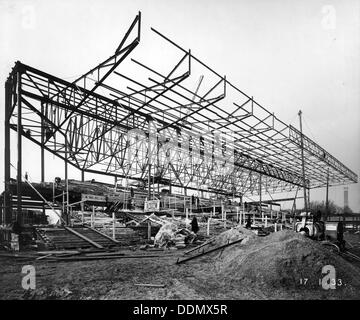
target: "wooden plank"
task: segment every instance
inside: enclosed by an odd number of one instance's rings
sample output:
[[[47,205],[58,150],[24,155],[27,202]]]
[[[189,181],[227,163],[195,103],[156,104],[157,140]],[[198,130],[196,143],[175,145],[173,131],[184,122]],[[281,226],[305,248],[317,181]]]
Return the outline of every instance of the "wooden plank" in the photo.
[[[64,226],[65,229],[75,235],[89,243],[95,247],[103,249],[104,247],[97,243],[98,242],[93,241],[85,236],[72,229],[68,227]]]
[[[38,251],[37,254],[41,255],[56,254],[54,255],[59,254],[76,254],[80,253],[80,251],[72,250],[57,250],[59,251],[54,250],[51,250],[47,251]]]
[[[151,258],[168,257],[168,255],[132,255],[128,256],[124,255],[111,255],[109,256],[89,256],[81,257],[83,256],[77,257],[66,257],[62,258],[60,256],[59,258],[51,257],[46,260],[49,262],[69,262],[97,260],[115,259],[119,259],[140,258]]]
[[[89,229],[97,233],[107,239],[117,244],[119,244],[119,241],[118,241],[107,235],[91,227],[84,225],[84,227]]]
[[[143,284],[139,283],[141,284],[133,284],[136,286],[152,287],[161,288],[163,288],[167,285],[163,284]]]
[[[98,252],[96,253],[86,253],[85,256],[90,257],[101,256],[99,257],[110,256],[122,256],[126,254],[122,252]]]
[[[0,257],[11,258],[22,259],[20,258],[29,259],[33,259],[37,257],[33,255],[19,254],[2,254],[1,252]]]
[[[210,239],[202,244],[189,250],[183,253],[185,254],[185,255],[196,250],[205,246],[212,243],[215,239],[216,238],[211,238],[213,239]]]
[[[53,255],[51,253],[44,256],[41,256],[35,259],[37,260],[41,260],[51,256]]]
[[[176,264],[180,264],[185,262],[196,258],[207,254],[224,248],[230,246],[234,244],[240,243],[244,238],[242,238],[230,243],[226,244],[209,250],[205,252],[203,251],[202,253],[192,256],[189,257],[185,259],[181,260],[180,261],[178,257]]]

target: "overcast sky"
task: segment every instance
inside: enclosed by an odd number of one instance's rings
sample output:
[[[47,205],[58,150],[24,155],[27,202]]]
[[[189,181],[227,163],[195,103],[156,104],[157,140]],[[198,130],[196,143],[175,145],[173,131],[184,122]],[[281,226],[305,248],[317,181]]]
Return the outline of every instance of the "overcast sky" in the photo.
[[[71,81],[111,55],[138,11],[142,12],[142,36],[146,37],[151,26],[168,36],[183,47],[192,49],[192,53],[221,74],[225,74],[229,80],[246,93],[251,96],[286,123],[299,126],[297,113],[301,108],[304,119],[303,132],[359,175],[360,169],[360,1],[284,0],[267,1],[263,0],[241,1],[156,1],[64,1],[34,1],[0,0],[0,80],[3,85],[16,60]],[[28,161],[24,161],[23,167],[36,182],[40,177],[40,166],[33,165],[39,161],[40,151],[24,139],[24,153]],[[0,190],[3,191],[3,161],[4,85],[0,91],[0,133],[1,156],[0,161]],[[55,176],[63,176],[63,166],[59,160],[48,154],[46,180],[52,181]],[[354,210],[360,213],[360,184],[349,185],[349,205]],[[343,187],[330,188],[330,199],[343,206]],[[325,189],[311,191],[311,200],[325,200]],[[16,163],[16,140],[12,139],[12,163]],[[79,171],[71,170],[69,178],[80,179]],[[12,169],[12,177],[16,176]]]

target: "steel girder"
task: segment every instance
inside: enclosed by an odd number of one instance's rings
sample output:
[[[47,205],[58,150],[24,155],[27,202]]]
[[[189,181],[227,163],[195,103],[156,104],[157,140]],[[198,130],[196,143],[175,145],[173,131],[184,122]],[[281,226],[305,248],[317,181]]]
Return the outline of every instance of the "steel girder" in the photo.
[[[289,191],[303,185],[301,170],[299,133],[295,128],[288,126],[250,97],[203,63],[192,54],[154,30],[162,38],[169,42],[178,50],[179,58],[164,74],[130,56],[140,41],[140,25],[141,17],[139,13],[113,55],[72,83],[55,76],[18,62],[6,82],[8,96],[6,121],[11,129],[18,131],[16,106],[19,100],[22,108],[20,134],[81,170],[124,178],[142,181],[145,185],[149,182],[236,196],[248,194],[259,194],[260,190],[271,193]],[[332,156],[304,135],[304,145],[306,161],[306,188],[319,187],[326,184],[326,172],[330,169],[330,184],[341,184],[357,182],[357,176]],[[139,81],[115,69],[125,61],[149,74],[146,81]],[[190,89],[200,74],[203,86],[194,90]],[[114,79],[124,87],[114,86]],[[98,75],[94,80],[92,74]]]

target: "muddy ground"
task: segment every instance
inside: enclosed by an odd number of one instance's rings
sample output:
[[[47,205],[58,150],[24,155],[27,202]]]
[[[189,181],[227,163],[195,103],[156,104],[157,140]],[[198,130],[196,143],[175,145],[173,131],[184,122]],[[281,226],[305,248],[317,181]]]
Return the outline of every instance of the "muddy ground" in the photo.
[[[252,277],[248,265],[239,258],[228,259],[229,252],[240,254],[235,247],[231,251],[227,249],[177,266],[176,261],[188,249],[155,253],[161,256],[157,258],[135,258],[131,259],[123,258],[118,259],[72,262],[22,261],[0,257],[0,299],[118,299],[122,300],[131,299],[169,299],[173,300],[182,299],[188,300],[209,299],[360,299],[360,268],[359,263],[348,261],[327,249],[324,254],[329,256],[341,269],[343,264],[351,274],[348,279],[351,283],[338,287],[334,290],[323,290],[320,285],[300,286],[298,277],[286,278],[287,282],[282,283],[280,278],[278,284],[267,282],[265,261],[249,261],[254,265],[254,269],[257,273]],[[285,233],[282,239],[277,234],[276,244],[269,246],[265,237],[253,240],[239,248],[241,255],[250,259],[268,259],[273,246],[282,252],[291,245],[303,239],[288,239],[293,236]],[[36,274],[36,289],[29,291],[22,289],[21,282],[22,278],[21,269],[26,264],[31,264],[35,266]],[[135,286],[140,283],[166,285],[162,288]],[[278,261],[285,263],[285,269],[292,260],[287,256],[285,260],[276,260],[273,265],[278,268]],[[360,243],[360,235],[353,235],[350,242],[356,246]],[[286,247],[279,247],[278,243],[283,243],[284,239],[288,242]],[[302,255],[301,259],[296,258],[300,265],[306,259]],[[304,243],[310,246],[314,245],[308,239]],[[129,250],[122,250],[126,254],[135,254]],[[253,256],[256,251],[261,252],[261,256]],[[150,254],[140,250],[136,253]],[[276,270],[279,274],[283,274],[282,270]],[[231,265],[231,269],[226,267]]]

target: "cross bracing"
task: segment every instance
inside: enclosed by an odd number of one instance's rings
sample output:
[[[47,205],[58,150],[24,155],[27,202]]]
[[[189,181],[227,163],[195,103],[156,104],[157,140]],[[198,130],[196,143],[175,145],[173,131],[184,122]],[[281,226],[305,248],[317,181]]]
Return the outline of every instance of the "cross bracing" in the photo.
[[[183,49],[154,29],[152,36],[172,47],[174,60],[169,62],[166,51],[151,61],[145,63],[135,54],[141,46],[140,34],[141,16],[139,12],[113,55],[74,81],[70,82],[17,61],[6,82],[6,130],[11,129],[84,172],[99,173],[141,182],[146,186],[155,183],[236,196],[251,194],[284,192],[294,190],[304,184],[301,168],[301,133],[294,127],[286,124],[251,97],[236,87],[225,76],[221,76],[197,58],[189,51]],[[328,177],[330,186],[357,182],[357,175],[307,136],[303,135],[305,160],[306,188],[325,187]]]

